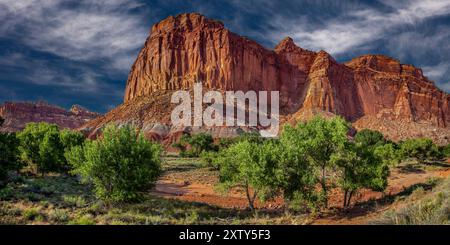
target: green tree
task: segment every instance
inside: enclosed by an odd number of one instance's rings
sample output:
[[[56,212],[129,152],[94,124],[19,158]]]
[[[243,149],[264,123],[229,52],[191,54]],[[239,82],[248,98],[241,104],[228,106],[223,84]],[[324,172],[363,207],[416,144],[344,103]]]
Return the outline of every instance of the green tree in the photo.
[[[57,126],[53,124],[43,123],[28,123],[24,130],[18,133],[17,136],[20,142],[19,151],[20,149],[22,160],[30,165],[34,165],[36,167],[37,171],[43,174],[47,172],[61,170],[62,167],[65,161],[64,154],[64,149],[62,146],[60,141],[59,130]]]
[[[295,128],[288,125],[284,127],[284,128],[280,136],[280,143],[278,148],[275,148],[276,152],[276,158],[278,162],[278,169],[277,182],[287,205],[291,208],[298,209],[307,206],[311,209],[316,210],[318,202],[322,199],[320,193],[317,192],[316,187],[320,180],[318,171],[315,165],[310,160],[308,153],[309,148],[305,140],[307,136],[300,126]]]
[[[67,160],[73,167],[72,174],[79,174],[82,178],[83,182],[92,182],[96,196],[101,199],[110,202],[134,201],[142,197],[141,192],[151,187],[158,177],[161,171],[161,161],[160,157],[162,150],[161,146],[145,139],[142,134],[137,133],[135,128],[131,126],[126,126],[119,128],[113,125],[108,125],[103,131],[103,137],[93,141],[87,140],[83,146],[76,146],[66,153]]]
[[[397,145],[390,143],[386,143],[388,144],[379,145],[374,148],[374,154],[384,161],[385,165],[395,166],[399,164],[402,158],[400,150],[395,146]]]
[[[192,148],[194,155],[198,157],[203,151],[214,151],[216,150],[216,146],[214,145],[214,141],[213,137],[209,134],[205,133],[201,133],[193,135],[189,138],[188,142]]]
[[[353,140],[357,143],[367,147],[375,147],[379,145],[382,145],[386,143],[386,141],[383,135],[383,134],[378,131],[367,129],[362,129],[361,131],[357,132]]]
[[[200,133],[192,135],[184,134],[178,143],[172,144],[172,146],[178,148],[181,156],[192,157],[199,157],[202,152],[207,151],[217,151],[217,147],[214,143],[214,139],[210,134],[204,133]]]
[[[389,168],[387,163],[380,157],[374,153],[374,148],[360,143],[350,143],[349,141],[344,149],[332,155],[332,160],[339,169],[340,171],[339,178],[337,182],[339,186],[344,192],[343,203],[343,207],[348,207],[351,203],[351,199],[358,190],[362,188],[367,188],[376,191],[384,191],[388,183],[387,179],[389,175]]]
[[[65,151],[67,151],[71,149],[71,148],[75,146],[79,146],[83,144],[85,140],[85,136],[82,133],[68,129],[65,129],[60,132],[60,140],[63,147]]]
[[[2,127],[5,120],[1,117],[0,118],[0,127]]]
[[[19,159],[19,153],[18,148],[19,142],[16,137],[15,133],[0,133],[0,185],[4,184],[7,179],[8,171],[19,170],[21,166]]]
[[[328,208],[328,200],[329,180],[330,175],[329,173],[333,171],[333,163],[332,158],[333,154],[340,152],[345,146],[345,144],[348,140],[347,134],[350,126],[344,119],[338,116],[330,119],[325,119],[319,116],[317,116],[307,123],[300,123],[292,130],[289,131],[293,135],[288,137],[297,137],[296,141],[300,143],[302,148],[297,148],[305,154],[306,159],[315,169],[314,174],[316,174],[321,187],[323,205]]]
[[[417,159],[420,163],[426,163],[427,160],[435,158],[440,156],[440,154],[437,146],[433,143],[431,139],[423,138],[418,138],[416,139],[410,139],[405,141],[401,143],[401,152],[402,156],[406,158],[409,157]]]
[[[219,186],[223,190],[229,190],[230,188],[237,187],[241,188],[245,191],[249,206],[252,211],[255,209],[254,204],[255,200],[258,198],[263,201],[270,198],[275,190],[274,186],[276,186],[276,162],[274,148],[272,143],[258,144],[247,141],[243,141],[232,145],[218,154],[218,161],[220,165]]]
[[[220,168],[219,162],[217,160],[219,152],[209,151],[205,151],[200,154],[200,156],[202,161],[205,166],[210,167],[216,170],[219,170]]]

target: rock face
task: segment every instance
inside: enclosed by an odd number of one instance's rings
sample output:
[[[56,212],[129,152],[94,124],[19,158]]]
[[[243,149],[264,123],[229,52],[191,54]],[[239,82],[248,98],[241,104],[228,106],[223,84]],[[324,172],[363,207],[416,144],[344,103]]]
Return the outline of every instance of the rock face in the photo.
[[[0,130],[1,131],[5,131],[12,132],[21,130],[25,127],[26,123],[33,122],[47,122],[56,124],[61,128],[67,128],[74,129],[101,115],[99,113],[91,112],[77,105],[72,106],[70,112],[64,109],[56,106],[50,105],[45,102],[29,103],[31,102],[6,102],[0,106],[0,116],[6,120]]]
[[[151,27],[151,32],[131,69],[127,82],[123,104],[103,117],[86,125],[85,129],[91,132],[96,132],[107,122],[132,122],[144,129],[149,122],[167,125],[170,129],[170,94],[175,90],[192,88],[194,83],[200,81],[205,89],[228,90],[280,91],[280,109],[283,120],[302,120],[301,115],[318,111],[341,115],[353,123],[369,117],[371,122],[379,120],[401,121],[405,124],[424,124],[443,129],[450,139],[450,96],[436,87],[433,82],[424,77],[421,70],[410,65],[405,65],[394,59],[380,55],[367,55],[356,58],[344,64],[338,62],[325,51],[315,52],[306,50],[296,46],[291,38],[285,38],[272,50],[268,50],[257,43],[227,30],[222,23],[194,13],[169,17]],[[161,97],[165,99],[154,100]]]

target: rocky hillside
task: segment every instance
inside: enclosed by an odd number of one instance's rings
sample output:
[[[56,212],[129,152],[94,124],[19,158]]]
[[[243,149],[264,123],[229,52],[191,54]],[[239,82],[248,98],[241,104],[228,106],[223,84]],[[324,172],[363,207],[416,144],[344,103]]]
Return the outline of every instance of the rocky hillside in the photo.
[[[3,131],[10,131],[8,132],[19,131],[25,127],[26,123],[33,122],[47,122],[56,124],[62,128],[69,128],[74,129],[101,115],[95,112],[91,112],[75,104],[69,111],[59,107],[51,105],[45,102],[39,102],[35,103],[27,102],[5,102],[4,104],[0,104],[0,116],[6,120],[0,130]]]
[[[404,134],[393,136],[391,132],[399,132],[394,129],[388,129],[384,126],[377,128],[392,137],[401,139],[416,136],[418,132],[409,134],[408,129],[422,128],[424,124],[431,129],[420,133],[424,137],[432,137],[440,143],[450,142],[450,96],[436,87],[433,82],[426,78],[419,68],[403,64],[392,58],[380,55],[367,55],[356,58],[346,63],[339,63],[326,51],[312,52],[299,47],[287,36],[273,50],[269,50],[255,42],[227,30],[222,23],[194,13],[168,17],[152,27],[151,32],[131,69],[127,82],[123,104],[104,116],[85,125],[84,130],[95,134],[107,122],[134,123],[143,129],[146,133],[157,132],[158,138],[166,138],[180,129],[172,129],[170,125],[170,95],[174,90],[191,88],[195,82],[201,81],[205,89],[230,90],[280,91],[281,120],[293,122],[306,119],[306,115],[322,112],[342,115],[360,128],[369,127],[373,128],[379,125],[394,125],[387,122],[397,122],[397,126],[405,127]],[[167,98],[154,101],[158,97]]]

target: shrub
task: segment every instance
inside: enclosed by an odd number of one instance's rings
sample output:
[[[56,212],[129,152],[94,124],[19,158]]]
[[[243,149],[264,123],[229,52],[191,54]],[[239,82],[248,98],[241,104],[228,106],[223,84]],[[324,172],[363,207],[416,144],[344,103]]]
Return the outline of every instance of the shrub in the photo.
[[[450,144],[447,145],[442,148],[442,152],[443,156],[448,157],[450,157]]]
[[[139,192],[151,187],[159,175],[161,170],[161,146],[145,139],[143,135],[139,135],[134,127],[126,126],[119,128],[113,125],[109,125],[104,129],[102,138],[95,141],[86,141],[83,146],[75,146],[65,154],[69,162],[73,167],[72,173],[81,175],[84,182],[92,182],[94,186],[95,195],[102,200],[116,202],[138,200],[141,196]]]
[[[19,152],[18,148],[19,142],[16,137],[15,133],[0,133],[0,154],[1,152],[0,159],[0,187],[4,184],[7,179],[8,175],[8,171],[18,170],[21,166],[19,160]]]
[[[85,140],[85,138],[83,134],[79,132],[67,129],[65,129],[60,132],[60,140],[63,147],[65,151],[67,151],[71,149],[71,148],[75,146],[79,146],[83,144]]]
[[[240,142],[246,141],[254,143],[260,143],[264,142],[265,138],[261,137],[259,133],[255,132],[243,132],[243,133],[236,137],[230,138],[222,138],[219,140],[218,149],[222,149],[227,148],[233,144]]]
[[[355,142],[364,146],[369,147],[382,145],[387,142],[386,141],[383,135],[383,134],[378,131],[367,129],[362,129],[361,131],[357,132],[354,138]]]
[[[204,165],[204,166],[212,168],[216,170],[220,170],[220,166],[217,160],[217,157],[218,153],[216,152],[202,152],[200,155],[202,162]]]
[[[397,149],[395,145],[391,143],[386,143],[388,144],[380,145],[376,146],[374,150],[374,154],[383,160],[386,165],[390,165],[394,166],[400,163],[402,157],[399,149]]]
[[[421,163],[426,163],[426,160],[432,159],[440,156],[440,153],[437,146],[433,143],[431,139],[423,138],[420,138],[416,139],[411,139],[407,140],[402,143],[401,144],[401,152],[402,156],[406,158],[409,157],[415,158]]]
[[[28,208],[30,209],[25,209],[22,214],[25,219],[29,220],[33,220],[38,219],[41,215],[40,211],[36,208]]]
[[[172,145],[180,150],[180,155],[184,157],[199,157],[202,152],[209,151],[217,151],[217,147],[214,143],[213,137],[209,134],[203,133],[191,135],[186,134],[181,137],[179,142]]]
[[[63,201],[67,206],[82,207],[86,205],[86,201],[85,200],[82,196],[72,195],[63,195],[62,197]]]
[[[20,145],[19,147],[21,154],[21,159],[31,165],[35,165],[38,172],[43,174],[47,172],[61,170],[65,161],[63,153],[65,152],[61,145],[59,135],[59,130],[57,126],[53,124],[43,123],[28,123],[24,130],[18,133],[17,136],[20,141]]]
[[[74,146],[82,145],[85,139],[81,133],[67,129],[60,131],[57,126],[57,125],[45,123],[29,123],[23,131],[17,134],[21,145],[19,147],[22,160],[37,168],[37,171],[43,174],[47,172],[56,171],[68,170],[67,162],[65,158],[64,153]]]
[[[68,222],[69,225],[94,225],[96,224],[94,219],[93,219],[92,215],[85,215],[75,218],[75,219]]]

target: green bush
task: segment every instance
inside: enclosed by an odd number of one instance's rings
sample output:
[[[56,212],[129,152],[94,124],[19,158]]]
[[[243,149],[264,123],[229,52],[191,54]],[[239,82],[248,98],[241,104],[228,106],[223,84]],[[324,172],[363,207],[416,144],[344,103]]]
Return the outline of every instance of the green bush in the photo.
[[[36,167],[36,170],[42,174],[53,171],[68,171],[68,166],[65,158],[64,153],[74,146],[78,146],[83,144],[85,138],[81,133],[66,129],[60,131],[57,125],[45,123],[28,123],[24,130],[18,133],[17,136],[20,142],[19,151],[20,149],[22,160],[31,166]]]
[[[410,139],[402,142],[400,147],[401,153],[404,158],[413,158],[417,159],[421,163],[426,163],[427,160],[434,159],[440,157],[440,153],[437,146],[433,143],[431,139],[423,138],[416,139]]]
[[[367,147],[377,146],[382,145],[386,143],[386,141],[383,135],[383,134],[378,131],[367,129],[362,129],[361,131],[357,132],[354,138],[354,141],[358,144],[360,144]]]
[[[218,147],[219,151],[221,149],[227,148],[233,144],[240,142],[246,141],[254,143],[262,143],[265,139],[262,137],[261,137],[259,133],[255,132],[243,132],[243,133],[236,137],[225,138],[221,138],[219,141]]]
[[[64,153],[64,149],[61,144],[60,140],[59,131],[57,125],[45,123],[28,123],[24,130],[18,133],[17,136],[20,141],[19,149],[20,149],[22,160],[30,165],[35,165],[37,172],[44,173],[52,171],[57,171],[61,170],[65,162]]]
[[[71,148],[75,146],[79,146],[83,144],[85,140],[85,136],[82,133],[75,131],[67,129],[65,129],[60,132],[60,140],[63,147],[65,151],[67,151],[71,149]]]
[[[112,202],[133,201],[139,199],[141,196],[140,192],[145,190],[153,185],[161,171],[161,146],[145,139],[143,135],[139,135],[134,127],[126,126],[119,128],[113,125],[108,125],[103,131],[103,136],[95,141],[86,141],[83,146],[75,146],[65,154],[69,162],[73,167],[72,173],[79,174],[84,182],[92,182],[94,186],[94,190],[97,197],[103,200]]]
[[[395,145],[391,143],[386,143],[388,144],[380,145],[376,146],[374,150],[374,154],[380,158],[387,165],[395,166],[399,164],[402,158],[401,153],[401,152]]]
[[[180,150],[180,156],[185,157],[199,157],[202,152],[209,151],[217,151],[217,147],[214,143],[213,137],[209,134],[203,133],[202,133],[192,135],[184,134],[178,143],[174,143],[172,146]]]
[[[7,179],[8,171],[11,171],[20,169],[21,165],[19,161],[19,152],[18,148],[19,142],[16,137],[15,133],[0,133],[0,186],[4,186],[3,185]]]
[[[218,154],[219,153],[210,151],[210,152],[205,151],[200,154],[201,159],[204,166],[212,168],[216,170],[220,170],[220,166],[217,160],[217,156]]]
[[[447,145],[443,147],[442,148],[442,152],[443,156],[448,157],[450,157],[450,144]]]

